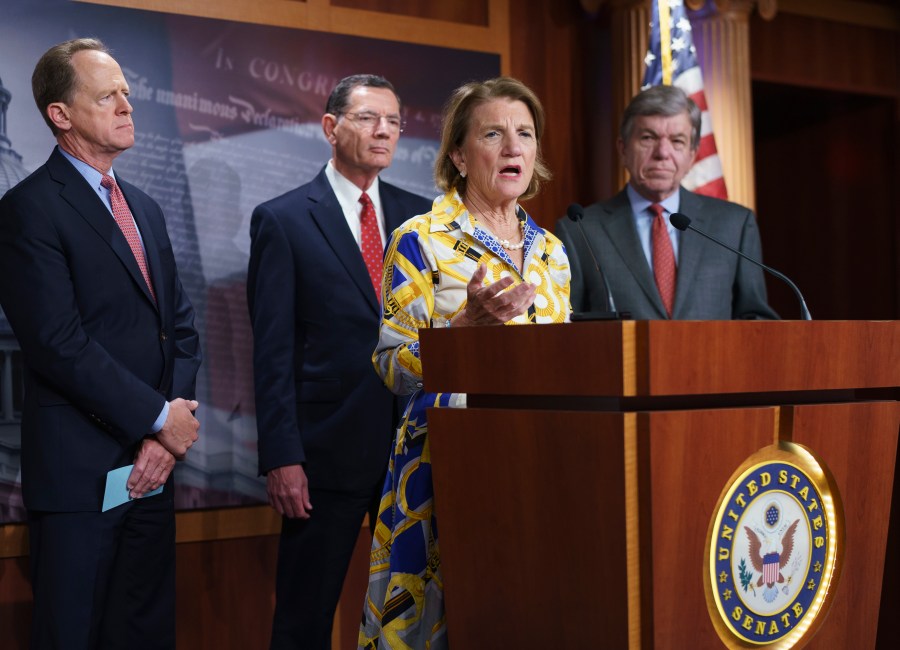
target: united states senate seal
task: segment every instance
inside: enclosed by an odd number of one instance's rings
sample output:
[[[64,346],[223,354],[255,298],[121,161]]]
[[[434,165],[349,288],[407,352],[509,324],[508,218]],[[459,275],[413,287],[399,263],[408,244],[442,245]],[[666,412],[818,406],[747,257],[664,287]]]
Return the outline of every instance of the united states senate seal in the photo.
[[[706,576],[704,583],[708,610],[719,637],[729,649],[763,647],[782,649],[802,647],[818,630],[832,601],[842,566],[844,542],[843,510],[836,484],[827,467],[807,447],[789,442],[780,442],[755,453],[736,470],[722,492],[708,531],[705,558]]]

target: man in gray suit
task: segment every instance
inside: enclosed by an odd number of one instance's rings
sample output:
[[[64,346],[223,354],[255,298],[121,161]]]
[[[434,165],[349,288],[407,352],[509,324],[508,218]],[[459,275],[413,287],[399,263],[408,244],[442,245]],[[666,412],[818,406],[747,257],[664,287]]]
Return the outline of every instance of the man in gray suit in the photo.
[[[630,176],[629,184],[609,201],[597,203],[584,209],[583,228],[609,284],[618,311],[629,312],[634,319],[724,320],[729,319],[778,319],[768,303],[762,269],[693,232],[676,230],[669,222],[669,215],[678,211],[688,216],[696,227],[761,262],[761,244],[753,211],[737,204],[696,194],[679,185],[693,164],[700,142],[701,109],[678,87],[656,85],[636,95],[625,111],[616,147]],[[572,272],[571,301],[574,312],[608,310],[607,291],[577,225],[568,219],[560,219],[555,230],[567,249]]]

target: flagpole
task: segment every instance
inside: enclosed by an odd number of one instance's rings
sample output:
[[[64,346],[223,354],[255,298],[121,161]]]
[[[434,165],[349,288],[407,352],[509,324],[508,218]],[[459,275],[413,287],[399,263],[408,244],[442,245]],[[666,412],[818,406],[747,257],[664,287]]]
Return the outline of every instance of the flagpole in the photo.
[[[672,57],[671,42],[670,19],[670,9],[668,4],[668,0],[656,0],[657,4],[659,24],[660,38],[662,73],[662,81],[663,85],[672,85]]]

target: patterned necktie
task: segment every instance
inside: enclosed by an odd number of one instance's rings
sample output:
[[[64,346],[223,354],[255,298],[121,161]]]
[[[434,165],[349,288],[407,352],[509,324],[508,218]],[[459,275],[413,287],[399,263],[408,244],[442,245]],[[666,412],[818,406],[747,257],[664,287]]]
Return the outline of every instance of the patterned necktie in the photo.
[[[149,274],[148,268],[138,232],[130,209],[120,188],[112,177],[104,174],[101,180],[101,185],[109,190],[109,196],[114,218],[126,239],[136,260],[143,277],[155,302],[156,296]]]
[[[377,218],[373,203],[367,193],[363,192],[358,201],[363,205],[360,217],[361,228],[360,235],[360,244],[362,256],[369,273],[376,295],[380,301],[381,291],[382,265],[384,249],[378,225]]]
[[[675,294],[677,272],[673,248],[663,214],[663,207],[658,204],[652,204],[649,209],[655,215],[651,229],[652,241],[652,259],[654,276],[657,288],[668,316],[672,318],[672,314]]]

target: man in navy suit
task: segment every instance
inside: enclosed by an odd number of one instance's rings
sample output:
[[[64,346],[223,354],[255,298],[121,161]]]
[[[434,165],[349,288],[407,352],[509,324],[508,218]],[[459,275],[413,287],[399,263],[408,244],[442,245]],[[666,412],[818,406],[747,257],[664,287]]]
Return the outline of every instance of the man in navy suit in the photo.
[[[758,261],[762,261],[761,245],[754,212],[738,204],[696,194],[681,187],[681,181],[693,165],[700,143],[701,109],[678,87],[656,85],[638,94],[625,110],[617,144],[619,154],[630,176],[628,186],[610,200],[589,206],[584,213],[583,228],[609,284],[617,310],[630,312],[634,319],[679,319],[686,320],[773,319],[779,316],[768,306],[762,269],[693,232],[678,232],[668,221],[669,215],[678,211],[691,218],[695,226]],[[608,294],[578,227],[566,218],[557,222],[556,232],[565,244],[572,271],[571,302],[575,312],[608,310]],[[671,275],[662,273],[657,255],[675,260]],[[660,234],[659,244],[667,250],[658,249],[653,241],[656,228]],[[661,212],[654,227],[655,209]]]
[[[0,199],[0,300],[21,346],[25,365],[25,396],[22,420],[22,486],[28,515],[33,595],[32,648],[175,648],[175,528],[172,469],[197,438],[196,401],[192,400],[200,357],[191,304],[182,289],[161,209],[152,199],[113,172],[112,161],[135,142],[126,78],[100,41],[79,38],[52,47],[39,60],[32,78],[35,101],[59,143],[46,163]],[[131,501],[101,513],[107,471],[134,464],[126,483]],[[161,495],[138,498],[162,485]]]
[[[269,502],[282,516],[271,648],[329,648],[334,614],[352,553],[365,513],[374,522],[397,416],[394,398],[374,372],[372,358],[380,326],[381,259],[388,236],[407,219],[430,210],[432,202],[379,180],[378,174],[390,165],[402,127],[399,98],[390,82],[375,75],[356,75],[342,79],[330,95],[322,121],[324,136],[332,146],[332,158],[311,182],[257,207],[252,216],[248,295],[254,339],[254,368],[260,473],[266,475]]]

